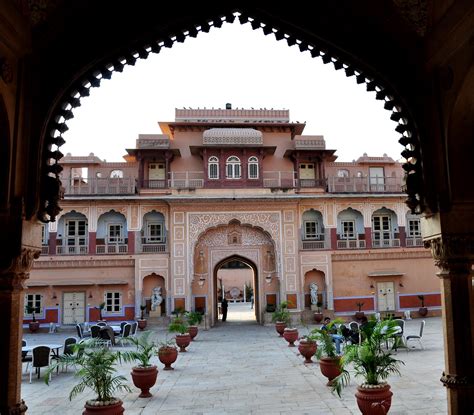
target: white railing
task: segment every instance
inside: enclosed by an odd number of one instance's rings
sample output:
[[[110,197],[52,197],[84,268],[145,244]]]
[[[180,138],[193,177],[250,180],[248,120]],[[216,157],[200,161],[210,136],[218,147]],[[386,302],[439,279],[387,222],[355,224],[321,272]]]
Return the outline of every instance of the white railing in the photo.
[[[295,188],[297,183],[296,172],[292,171],[263,171],[263,186],[267,188]]]
[[[402,179],[398,177],[328,177],[328,191],[334,193],[402,193]]]
[[[398,239],[381,239],[375,240],[377,239],[372,239],[372,247],[375,248],[385,248],[396,247],[400,247],[400,240]]]
[[[406,240],[406,246],[409,247],[420,247],[424,246],[423,241],[424,240],[420,237],[407,237]]]
[[[141,252],[144,253],[162,253],[166,252],[166,243],[162,243],[156,244],[149,243],[147,244],[142,244],[141,247]]]
[[[325,241],[323,240],[321,241],[302,241],[302,249],[305,250],[320,250],[325,249]]]
[[[366,247],[366,241],[364,240],[353,239],[353,240],[348,239],[346,240],[338,240],[337,243],[337,249],[365,249]]]
[[[201,188],[204,186],[204,172],[194,172],[190,171],[188,172],[171,172],[170,175],[169,184],[168,184],[170,188],[180,189]]]
[[[104,245],[96,245],[96,253],[99,254],[120,254],[127,253],[128,251],[128,245],[126,244],[106,244]]]
[[[67,246],[60,245],[56,246],[56,254],[59,255],[78,255],[87,254],[88,252],[88,245],[69,245]]]
[[[42,245],[41,254],[42,255],[48,255],[49,253],[49,246],[47,245]]]
[[[131,194],[135,194],[135,179],[131,177],[124,178],[61,178],[62,184],[65,189],[65,195],[86,195]]]

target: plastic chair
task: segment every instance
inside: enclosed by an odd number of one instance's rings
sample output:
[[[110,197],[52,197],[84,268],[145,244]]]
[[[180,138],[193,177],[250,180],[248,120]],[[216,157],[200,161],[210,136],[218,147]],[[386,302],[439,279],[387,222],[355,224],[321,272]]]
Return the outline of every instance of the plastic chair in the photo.
[[[31,384],[33,368],[37,369],[38,379],[40,378],[40,371],[41,367],[49,367],[51,360],[51,349],[46,346],[36,346],[32,351],[32,363],[30,369],[30,379],[29,381]],[[51,380],[51,372],[49,376]]]
[[[106,327],[101,327],[99,333],[99,337],[106,347],[111,347],[109,346],[115,345],[115,336],[113,330],[110,326],[104,326]]]
[[[124,335],[123,334],[124,326],[129,323],[125,321],[122,321],[120,324],[120,336]]]
[[[107,323],[103,322],[98,322],[97,325],[99,326],[103,326],[101,327],[107,326]]]
[[[28,370],[29,365],[32,361],[32,356],[27,354],[29,353],[25,351],[22,351],[22,363],[27,363],[27,365],[25,369],[25,374]],[[22,347],[28,346],[27,345],[27,341],[23,339],[22,342]]]
[[[69,356],[73,356],[73,351],[72,346],[77,343],[77,339],[74,337],[69,337],[64,340],[63,355]],[[59,360],[59,356],[53,356],[52,359],[57,360]],[[65,370],[67,373],[67,363],[66,366],[66,370]],[[62,369],[64,372],[64,365]],[[57,369],[59,370],[59,366]]]
[[[128,323],[126,323],[123,328],[122,334],[120,337],[120,342],[123,347],[123,340],[130,336],[131,335],[132,325]]]
[[[414,340],[418,341],[422,350],[424,347],[421,340],[422,340],[424,328],[425,326],[425,320],[423,320],[420,325],[420,328],[419,335],[410,335],[406,337],[407,352],[409,350],[408,343],[409,341]],[[415,347],[414,345],[413,348]]]

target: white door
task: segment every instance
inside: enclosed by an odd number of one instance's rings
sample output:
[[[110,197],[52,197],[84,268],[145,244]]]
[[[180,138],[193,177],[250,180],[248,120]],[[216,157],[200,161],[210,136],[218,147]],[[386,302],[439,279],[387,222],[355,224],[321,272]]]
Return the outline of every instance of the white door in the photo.
[[[369,169],[370,191],[381,192],[385,191],[384,171],[383,167],[370,167]]]
[[[83,323],[85,320],[85,292],[70,292],[63,294],[63,324],[70,324]]]
[[[377,282],[378,300],[378,312],[389,311],[395,311],[395,303],[394,282]]]
[[[299,169],[299,178],[302,180],[314,180],[315,178],[315,171],[314,164],[300,164]]]
[[[165,164],[163,163],[150,163],[149,166],[149,180],[165,180]]]

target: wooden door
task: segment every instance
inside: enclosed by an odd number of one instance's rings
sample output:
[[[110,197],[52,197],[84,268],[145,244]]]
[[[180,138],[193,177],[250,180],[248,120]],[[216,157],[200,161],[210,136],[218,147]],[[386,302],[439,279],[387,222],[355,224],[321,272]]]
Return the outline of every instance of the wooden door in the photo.
[[[377,295],[378,303],[378,312],[391,311],[395,311],[395,303],[394,282],[377,282],[377,287],[378,297]]]
[[[63,294],[63,324],[74,324],[81,323],[85,321],[85,292],[70,292]]]

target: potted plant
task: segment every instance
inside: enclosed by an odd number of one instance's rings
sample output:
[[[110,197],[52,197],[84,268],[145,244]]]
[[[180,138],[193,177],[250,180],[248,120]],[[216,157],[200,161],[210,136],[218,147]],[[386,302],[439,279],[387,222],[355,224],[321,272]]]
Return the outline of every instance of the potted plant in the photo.
[[[340,356],[338,356],[335,343],[331,334],[337,333],[337,325],[344,322],[340,319],[335,319],[329,323],[323,328],[315,329],[311,332],[318,341],[318,347],[316,352],[316,356],[319,361],[321,373],[328,378],[327,386],[331,386],[334,379],[341,373],[340,364]]]
[[[26,305],[25,308],[26,314],[31,314],[32,318],[32,319],[29,323],[29,329],[31,333],[35,333],[39,328],[39,323],[36,319],[35,317],[35,313],[40,311],[35,307],[30,305]]]
[[[178,354],[178,350],[176,346],[174,341],[166,339],[159,343],[158,353],[158,357],[161,363],[163,363],[165,366],[163,370],[175,370],[171,365],[177,360]]]
[[[145,319],[145,315],[146,305],[141,305],[140,308],[141,312],[140,313],[140,319],[137,320],[138,326],[138,327],[140,330],[144,330],[146,328],[147,324],[147,320]]]
[[[357,311],[355,314],[356,321],[357,320],[361,320],[365,317],[365,313],[362,310],[363,305],[364,307],[364,303],[360,302],[358,302],[356,303]]]
[[[201,324],[203,317],[202,313],[195,311],[191,311],[186,313],[186,318],[189,325],[189,326],[188,330],[191,337],[192,342],[197,335],[198,333],[198,324]]]
[[[189,333],[189,328],[187,322],[182,313],[180,313],[174,317],[168,327],[168,331],[171,332],[177,333],[175,337],[177,346],[181,347],[180,348],[179,352],[186,352],[186,347],[191,343],[191,337]]]
[[[315,336],[311,333],[307,333],[307,334],[303,336],[299,339],[298,349],[299,353],[305,358],[304,364],[309,364],[314,363],[311,358],[315,354],[317,350],[317,345]],[[302,319],[301,321],[302,325],[309,331],[308,327],[304,323]]]
[[[79,383],[74,386],[69,395],[69,399],[71,400],[87,388],[92,390],[97,396],[93,399],[86,401],[84,415],[92,415],[97,414],[104,415],[118,415],[123,414],[124,410],[121,400],[114,395],[118,391],[132,392],[126,383],[126,378],[120,375],[116,375],[116,362],[120,360],[120,355],[111,351],[96,340],[93,339],[88,341],[72,345],[73,355],[62,355],[56,363],[48,368],[45,375],[45,382],[49,385],[49,378],[51,373],[60,365],[74,365],[80,369],[75,373],[75,377],[79,378]]]
[[[141,389],[140,398],[148,398],[153,395],[148,391],[156,382],[158,373],[157,366],[151,364],[151,359],[156,353],[156,346],[150,339],[151,332],[148,331],[143,333],[138,337],[128,337],[123,340],[134,345],[136,349],[129,351],[119,353],[125,362],[138,362],[137,366],[132,367],[131,375],[134,384],[137,388]]]
[[[348,345],[341,360],[342,373],[333,381],[333,389],[340,396],[342,388],[350,382],[350,375],[347,369],[348,365],[352,365],[356,375],[363,378],[364,382],[357,387],[356,398],[360,411],[365,415],[380,415],[388,413],[391,405],[392,393],[386,379],[393,373],[400,375],[399,366],[403,362],[393,358],[390,350],[385,350],[381,347],[398,332],[398,325],[393,320],[378,321],[372,321],[361,328],[364,340],[358,345]]]
[[[272,320],[275,324],[275,328],[280,337],[283,337],[284,330],[290,321],[290,313],[288,310],[288,302],[284,301],[275,309],[272,314]]]
[[[425,303],[424,302],[425,298],[424,295],[418,295],[418,298],[421,302],[421,306],[418,311],[420,315],[420,316],[424,317],[427,315],[428,311],[427,307],[425,307]]]
[[[321,312],[322,302],[318,301],[316,305],[317,307],[317,312],[314,313],[314,318],[315,322],[319,324],[323,319],[323,313]]]
[[[99,310],[99,322],[104,321],[102,313],[105,308],[106,304],[105,302],[102,302],[95,308]]]

